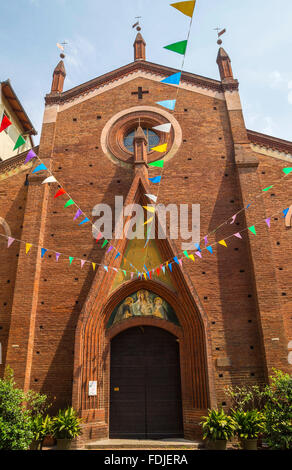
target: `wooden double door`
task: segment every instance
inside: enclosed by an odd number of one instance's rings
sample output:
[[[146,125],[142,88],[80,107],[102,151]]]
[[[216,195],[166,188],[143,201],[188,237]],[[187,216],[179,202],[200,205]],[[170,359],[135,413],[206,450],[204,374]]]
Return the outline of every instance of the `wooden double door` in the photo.
[[[110,411],[110,430],[109,434],[111,438],[159,439],[183,436],[180,365],[179,358],[179,344],[176,337],[162,329],[148,326],[128,329],[111,340]]]

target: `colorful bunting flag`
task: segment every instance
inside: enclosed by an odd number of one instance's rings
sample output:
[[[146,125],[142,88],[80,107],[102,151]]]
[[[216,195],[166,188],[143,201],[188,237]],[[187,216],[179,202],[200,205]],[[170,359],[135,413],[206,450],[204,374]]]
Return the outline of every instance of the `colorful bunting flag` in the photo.
[[[38,165],[33,171],[32,174],[42,171],[47,170],[47,167],[43,164]]]
[[[147,210],[147,211],[151,213],[155,213],[155,207],[149,206],[143,206],[143,208]]]
[[[189,255],[187,251],[184,251],[183,253],[188,259],[189,257]]]
[[[96,263],[93,263],[92,261],[92,265],[94,272],[96,268]]]
[[[18,139],[17,140],[13,149],[13,151],[17,149],[26,143],[26,140],[21,136],[23,135],[19,135]]]
[[[158,131],[161,132],[169,133],[171,129],[171,123],[167,123],[165,124],[159,125],[152,128],[153,129]]]
[[[167,143],[151,148],[151,150],[158,151],[156,152],[162,153],[166,152],[168,144]],[[150,167],[150,165],[152,166],[156,166],[152,164],[149,164]],[[162,166],[163,168],[163,163]],[[157,163],[156,161],[155,163]]]
[[[256,235],[256,230],[254,224],[253,226],[247,228],[255,235]]]
[[[69,259],[70,265],[71,265],[74,259],[74,257],[69,257]]]
[[[161,83],[169,84],[178,85],[180,84],[181,76],[181,72],[178,72],[162,80],[161,79]]]
[[[192,18],[195,6],[196,0],[191,0],[193,1],[185,1],[174,3],[170,5],[185,15],[188,16]]]
[[[240,239],[242,239],[242,237],[240,233],[238,232],[239,233],[235,233],[234,236]]]
[[[105,240],[102,245],[102,249],[103,248],[109,243],[108,240]]]
[[[148,164],[149,167],[154,167],[163,168],[164,164],[164,160],[159,160]]]
[[[235,220],[236,220],[237,214],[236,214],[232,216],[232,222],[231,220],[230,224],[234,224]]]
[[[162,268],[163,274],[165,274],[165,266],[160,267]]]
[[[112,244],[107,251],[108,254],[113,248]]]
[[[185,55],[186,50],[187,46],[187,40],[183,40],[169,45],[168,46],[164,46],[165,49],[178,53],[182,55]]]
[[[62,253],[56,253],[56,260],[58,263],[59,258],[61,254]]]
[[[265,218],[265,221],[270,229],[271,218],[267,218],[266,220]]]
[[[144,223],[143,225],[146,225],[150,223],[154,218],[155,217],[152,217],[145,222]]]
[[[201,249],[199,244],[197,243],[195,243],[195,248],[196,246],[197,250],[201,252]]]
[[[177,257],[175,257],[173,258],[176,263],[179,264],[179,261]]]
[[[195,260],[194,255],[191,254],[190,256],[189,254],[189,258],[193,261],[195,262]]]
[[[273,188],[273,184],[272,186],[270,186],[262,190],[264,192],[266,192],[272,188]]]
[[[26,164],[27,163],[32,159],[37,157],[37,156],[33,150],[31,149],[27,154],[26,158],[24,163]]]
[[[127,274],[125,270],[122,270],[125,277],[127,276]]]
[[[165,101],[160,101],[155,103],[170,110],[174,110],[175,109],[176,101],[177,100],[163,100]]]
[[[204,238],[205,246],[209,245],[208,244],[208,238],[206,235]]]
[[[26,253],[27,255],[30,250],[32,246],[32,244],[28,243],[26,243]]]
[[[172,263],[169,263],[168,266],[171,272],[172,272]]]
[[[80,226],[90,221],[88,220],[90,219],[86,218],[80,223],[79,222],[79,226]]]
[[[10,237],[8,237],[8,249],[10,247],[15,240],[14,238]]]
[[[41,248],[41,257],[42,259],[47,251],[47,249],[43,248]]]
[[[80,216],[82,215],[82,211],[79,209],[78,209],[75,215],[73,220],[75,221]]]
[[[157,177],[149,178],[150,182],[155,183],[160,183],[161,180],[161,176],[155,176]]]
[[[81,270],[86,262],[85,260],[81,260]]]
[[[207,246],[206,248],[212,255],[213,253],[213,251],[212,246]]]
[[[122,255],[118,252],[115,258],[115,260]]]
[[[64,189],[62,187],[61,190],[60,188],[56,194],[55,194],[54,198],[56,198],[66,193]]]
[[[202,258],[202,255],[200,251],[196,251],[195,254],[196,255],[201,258]]]
[[[13,124],[11,122],[6,115],[4,115],[1,123],[0,129],[0,133],[10,126],[11,125]]]
[[[145,194],[145,196],[146,196],[151,200],[155,202],[157,202],[157,196],[150,194]]]
[[[292,167],[287,167],[283,169],[283,172],[287,175],[291,173],[292,171]]]
[[[289,211],[289,208],[288,208],[284,210],[283,209],[284,219],[286,217]]]
[[[66,208],[72,205],[75,205],[75,202],[71,199],[69,200],[68,200],[66,204],[65,203],[64,208]]]
[[[222,244],[220,245],[227,247],[227,245],[225,241],[226,240],[222,240],[218,242],[220,243],[218,244]]]
[[[57,183],[57,181],[55,177],[54,176],[50,176],[46,178],[42,183],[42,184],[51,183]]]

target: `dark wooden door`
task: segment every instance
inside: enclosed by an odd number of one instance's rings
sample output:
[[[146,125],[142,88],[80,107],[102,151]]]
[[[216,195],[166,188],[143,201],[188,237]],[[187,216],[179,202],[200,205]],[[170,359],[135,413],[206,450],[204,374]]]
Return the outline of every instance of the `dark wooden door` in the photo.
[[[127,330],[114,338],[111,343],[111,368],[110,391],[110,438],[128,438],[157,439],[171,437],[183,437],[182,414],[180,369],[179,360],[179,344],[173,335],[159,328],[145,326],[133,328]]]

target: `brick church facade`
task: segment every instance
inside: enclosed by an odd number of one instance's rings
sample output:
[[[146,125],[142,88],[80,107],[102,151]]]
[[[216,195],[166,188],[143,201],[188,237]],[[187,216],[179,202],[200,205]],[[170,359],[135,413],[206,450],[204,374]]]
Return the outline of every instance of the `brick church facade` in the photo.
[[[1,376],[7,363],[13,368],[17,384],[25,389],[32,389],[48,394],[53,403],[52,412],[72,403],[83,419],[83,433],[77,444],[105,437],[161,437],[182,436],[192,439],[200,434],[199,422],[209,407],[228,406],[224,386],[267,383],[274,367],[291,373],[288,356],[292,338],[292,278],[291,209],[286,218],[279,212],[292,204],[291,181],[287,178],[259,197],[261,191],[283,177],[282,169],[292,164],[292,143],[246,129],[238,90],[239,84],[233,75],[230,59],[222,47],[218,53],[219,81],[183,71],[175,113],[154,103],[174,97],[177,89],[160,81],[178,71],[146,61],[146,43],[139,32],[134,44],[134,62],[67,91],[62,91],[66,73],[62,60],[54,71],[51,93],[47,94],[38,155],[82,210],[91,216],[95,204],[107,203],[114,209],[115,196],[122,196],[125,204],[147,204],[146,193],[156,193],[148,179],[150,171],[147,164],[161,158],[161,154],[150,150],[141,128],[148,129],[168,122],[172,124],[168,149],[162,157],[165,161],[163,178],[159,191],[159,204],[200,204],[202,238],[251,202],[249,209],[240,213],[234,224],[226,223],[208,239],[212,244],[228,237],[227,247],[216,245],[213,256],[205,253],[202,259],[188,260],[146,280],[123,275],[118,268],[129,269],[128,261],[143,271],[143,245],[124,239],[112,239],[112,245],[123,255],[115,260],[116,251],[107,252],[94,240],[90,225],[80,226],[73,221],[73,208],[64,209],[64,198],[54,198],[57,184],[41,184],[45,173],[31,174],[35,161],[25,164],[26,153],[0,163],[0,233],[38,245],[25,254],[25,245],[15,242],[8,250],[6,238],[0,239],[0,340],[2,352]],[[121,321],[111,321],[112,316],[127,299],[134,304],[144,292],[153,299],[160,298],[175,318],[152,315],[128,315]],[[152,268],[180,254],[182,239],[150,241],[146,265]],[[57,263],[51,250],[118,269],[106,271],[101,265],[94,271],[90,264],[68,263],[68,256],[61,256]],[[230,235],[258,222],[256,236],[247,230],[240,239]],[[133,133],[133,148],[126,147],[125,138]],[[165,142],[165,134],[157,132],[156,137],[161,145]],[[40,246],[49,250],[43,260],[40,255]],[[96,393],[89,394],[89,381],[96,387]],[[263,221],[271,215],[271,229]]]

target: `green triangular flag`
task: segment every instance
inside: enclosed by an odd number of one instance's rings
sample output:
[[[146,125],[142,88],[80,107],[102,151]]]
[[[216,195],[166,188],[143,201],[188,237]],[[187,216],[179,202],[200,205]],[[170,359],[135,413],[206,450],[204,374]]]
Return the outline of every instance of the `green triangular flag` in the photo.
[[[69,257],[70,265],[71,265],[74,259],[74,257]]]
[[[187,40],[183,40],[185,41],[182,41],[168,45],[169,46],[164,46],[164,48],[180,54],[183,55],[185,54],[187,46]]]
[[[75,205],[75,202],[71,199],[69,200],[68,200],[64,207],[64,208],[68,207],[72,205]]]
[[[273,188],[273,184],[272,186],[266,188],[261,191],[265,192],[269,190],[269,189]]]
[[[105,240],[103,243],[102,248],[106,246],[108,244],[108,240]]]
[[[292,167],[286,167],[288,168],[284,168],[283,171],[284,173],[288,175],[288,174],[292,172]]]
[[[187,251],[184,251],[183,253],[188,259],[189,257],[189,255]]]
[[[164,164],[164,160],[159,160],[148,164],[148,166],[152,167],[156,167],[163,168]]]
[[[248,228],[255,236],[256,234],[255,226],[252,226]]]
[[[20,147],[26,143],[26,140],[21,136],[23,135],[19,135],[19,136],[15,144],[13,151]]]

